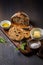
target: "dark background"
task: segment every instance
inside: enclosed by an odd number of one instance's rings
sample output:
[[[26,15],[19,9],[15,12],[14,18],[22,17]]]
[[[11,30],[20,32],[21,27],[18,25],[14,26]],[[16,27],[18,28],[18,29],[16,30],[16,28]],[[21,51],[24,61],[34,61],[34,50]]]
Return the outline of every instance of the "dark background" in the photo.
[[[22,11],[26,12],[29,16],[31,21],[33,22],[31,23],[33,23],[38,27],[39,27],[43,28],[43,0],[0,0],[0,21],[5,20],[5,19],[10,20],[10,18],[15,12]],[[7,43],[5,43],[5,45],[0,43],[0,65],[43,65],[43,59],[39,58],[38,56],[34,55],[30,57],[27,57],[25,56],[15,49],[15,46],[11,44],[13,43],[9,42],[11,41],[9,40],[8,39],[0,30],[0,36],[4,37],[6,39]]]
[[[0,0],[0,21],[6,19],[10,19],[10,18],[15,12],[22,11],[26,12],[29,16],[33,23],[35,23],[35,25],[40,27],[43,28],[43,0]]]

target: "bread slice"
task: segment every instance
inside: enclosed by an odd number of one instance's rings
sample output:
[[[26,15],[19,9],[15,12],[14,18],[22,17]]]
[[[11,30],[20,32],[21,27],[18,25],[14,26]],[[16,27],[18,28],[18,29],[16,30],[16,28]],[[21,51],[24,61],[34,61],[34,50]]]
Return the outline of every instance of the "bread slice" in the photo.
[[[24,37],[23,32],[21,30],[16,27],[12,27],[11,29],[10,27],[8,34],[10,38],[10,39],[18,41],[22,40]]]
[[[29,18],[27,14],[23,12],[19,12],[15,13],[11,18],[11,21],[15,23],[25,25],[29,25]]]

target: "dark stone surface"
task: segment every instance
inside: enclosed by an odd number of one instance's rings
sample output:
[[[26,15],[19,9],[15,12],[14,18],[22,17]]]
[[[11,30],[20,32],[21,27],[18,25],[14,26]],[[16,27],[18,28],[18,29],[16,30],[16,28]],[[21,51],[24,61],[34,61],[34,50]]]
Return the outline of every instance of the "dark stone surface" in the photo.
[[[35,23],[36,26],[43,28],[43,1],[42,3],[43,0],[0,0],[0,21],[5,20],[5,19],[10,20],[10,18],[15,12],[20,11],[25,11],[29,16],[32,22]],[[43,59],[41,59],[35,55],[28,57],[25,56],[15,49],[15,47],[8,39],[0,30],[0,36],[4,37],[6,39],[7,43],[2,43],[4,44],[0,43],[0,65],[43,65]]]
[[[20,51],[16,50],[16,48],[10,41],[2,32],[0,29],[0,36],[4,38],[6,38],[4,39],[8,42],[4,43],[0,43],[0,65],[32,65],[30,64],[35,65],[43,65],[43,59],[41,59],[35,55],[28,57],[27,57],[20,53]]]

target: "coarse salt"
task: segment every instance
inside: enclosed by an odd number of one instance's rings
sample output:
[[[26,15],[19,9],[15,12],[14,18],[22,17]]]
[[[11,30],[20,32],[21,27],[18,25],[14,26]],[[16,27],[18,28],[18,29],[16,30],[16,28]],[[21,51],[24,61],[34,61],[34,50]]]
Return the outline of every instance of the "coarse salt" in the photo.
[[[39,42],[37,43],[33,43],[29,46],[31,46],[31,48],[35,49],[40,47],[41,45],[41,43]]]

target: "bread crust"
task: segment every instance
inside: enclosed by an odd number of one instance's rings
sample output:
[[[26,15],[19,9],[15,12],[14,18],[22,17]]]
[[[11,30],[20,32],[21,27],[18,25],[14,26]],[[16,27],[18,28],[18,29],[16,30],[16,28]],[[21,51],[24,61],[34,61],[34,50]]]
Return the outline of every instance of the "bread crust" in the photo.
[[[30,19],[26,13],[22,12],[18,12],[16,13],[11,17],[11,21],[15,23],[25,25],[29,25],[29,21]]]
[[[10,28],[8,33],[9,37],[13,40],[19,41],[25,38],[29,38],[30,36],[30,31],[29,31],[22,29],[28,26],[26,26],[22,25],[24,26],[15,24],[14,26]]]
[[[8,33],[10,38],[13,40],[19,41],[23,39],[24,37],[24,36],[21,30],[16,27],[12,27],[12,29],[11,27]]]

